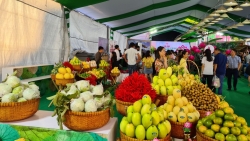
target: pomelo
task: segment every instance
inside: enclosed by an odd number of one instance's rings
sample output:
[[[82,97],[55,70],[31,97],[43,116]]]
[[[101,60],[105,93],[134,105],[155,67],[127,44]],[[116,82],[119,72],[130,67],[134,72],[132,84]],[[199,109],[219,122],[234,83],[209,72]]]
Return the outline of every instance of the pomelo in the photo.
[[[127,136],[133,138],[135,135],[135,128],[133,124],[127,124],[126,126],[125,133]]]
[[[153,140],[153,139],[158,137],[158,130],[156,126],[153,125],[149,127],[146,132],[146,139],[149,140]]]
[[[172,96],[168,96],[168,98],[167,103],[173,106],[175,105],[175,98]]]
[[[142,102],[139,100],[133,103],[133,108],[134,112],[140,112],[142,107]]]
[[[127,127],[128,121],[126,120],[122,120],[120,124],[120,128],[121,132],[125,133],[126,125]]]
[[[149,114],[144,114],[142,118],[142,124],[145,128],[146,129],[150,126],[152,125],[152,120],[153,120],[151,115]]]
[[[137,113],[133,113],[132,118],[132,123],[133,123],[135,127],[141,124],[141,118],[142,120],[141,115],[142,114],[135,112]]]
[[[167,134],[170,133],[171,129],[171,125],[169,121],[167,120],[166,119],[163,123],[167,128]]]
[[[147,95],[143,95],[142,100],[141,98],[142,101],[143,106],[144,105],[147,104],[151,105],[152,100],[150,96],[146,94]]]
[[[159,76],[158,78],[158,76],[154,76],[153,78],[153,82],[156,86],[158,83]]]
[[[175,115],[179,115],[178,114],[180,111],[180,107],[179,106],[175,106],[173,109],[173,113],[174,111]]]
[[[167,91],[166,86],[161,86],[160,89],[160,94],[163,95],[167,95]]]
[[[174,89],[173,91],[173,95],[175,99],[180,98],[181,98],[181,90],[179,89]]]
[[[183,123],[187,122],[188,119],[186,113],[182,112],[179,112],[178,115],[178,122]]]
[[[146,132],[144,127],[142,125],[138,125],[135,130],[135,135],[137,139],[144,140],[146,136]]]
[[[142,106],[141,111],[141,115],[143,116],[145,114],[151,114],[151,106],[148,104],[146,104]]]
[[[181,111],[182,111],[187,114],[189,113],[187,106],[183,106],[182,108],[181,106]]]
[[[173,95],[173,90],[174,90],[173,86],[169,86],[168,85],[167,90],[168,95]]]
[[[152,119],[152,124],[154,125],[158,125],[160,121],[160,114],[159,116],[158,112],[154,111],[151,113]]]
[[[131,113],[135,110],[133,110],[133,105],[130,105],[127,109],[127,114],[130,113]]]
[[[158,124],[157,129],[158,127],[158,138],[162,139],[166,137],[167,136],[167,132],[168,132],[167,128],[163,123],[159,123],[161,124]]]
[[[194,113],[187,113],[188,121],[191,122],[195,122],[197,120]]]
[[[175,106],[177,106],[181,108],[182,106],[183,108],[183,102],[181,98],[177,98],[175,101]]]
[[[175,113],[174,112],[170,112],[169,114],[168,112],[168,120],[175,122],[177,121],[177,117]]]
[[[162,79],[158,79],[157,84],[158,85],[161,87],[162,86],[164,86],[164,80]]]
[[[183,101],[183,105],[186,106],[188,103],[188,99],[185,97],[181,97],[182,101]]]
[[[169,78],[168,77],[165,81],[165,86],[168,87],[168,86],[172,86],[172,80]]]

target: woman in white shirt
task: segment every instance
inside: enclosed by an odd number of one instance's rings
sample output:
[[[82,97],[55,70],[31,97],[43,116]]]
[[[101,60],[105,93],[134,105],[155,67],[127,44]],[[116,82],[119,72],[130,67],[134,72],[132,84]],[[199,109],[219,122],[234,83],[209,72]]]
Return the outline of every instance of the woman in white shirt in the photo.
[[[210,49],[206,49],[205,51],[205,55],[202,59],[202,68],[201,75],[207,84],[210,89],[212,90],[213,88],[212,84],[213,74],[213,65],[214,57],[212,57],[211,51]]]

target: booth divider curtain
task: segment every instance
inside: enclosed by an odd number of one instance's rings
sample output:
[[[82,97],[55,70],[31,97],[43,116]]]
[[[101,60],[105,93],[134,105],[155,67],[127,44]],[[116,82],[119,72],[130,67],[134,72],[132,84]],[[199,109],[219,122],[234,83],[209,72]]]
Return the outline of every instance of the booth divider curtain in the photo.
[[[123,53],[125,48],[127,48],[127,37],[123,35],[118,32],[115,31],[114,33],[113,40],[116,41],[117,45],[118,44],[121,51]]]
[[[53,64],[59,61],[61,57],[61,51],[63,39],[62,20],[62,10],[60,4],[53,1],[16,0],[0,0],[0,17],[1,21],[0,28],[0,68],[11,66],[25,66],[30,65],[49,64]],[[2,69],[0,69],[1,74]]]

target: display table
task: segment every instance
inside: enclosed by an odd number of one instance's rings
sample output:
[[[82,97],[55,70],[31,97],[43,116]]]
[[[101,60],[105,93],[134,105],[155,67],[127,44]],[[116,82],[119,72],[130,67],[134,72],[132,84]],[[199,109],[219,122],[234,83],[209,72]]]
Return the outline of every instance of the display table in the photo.
[[[27,119],[19,121],[11,122],[2,122],[4,123],[12,125],[28,126],[44,128],[57,129],[59,129],[59,127],[57,123],[56,117],[52,117],[50,116],[54,113],[50,111],[45,111],[39,110],[35,115]],[[115,141],[116,137],[116,131],[118,131],[117,126],[117,118],[110,118],[109,122],[104,126],[101,128],[94,130],[90,130],[85,132],[90,132],[95,133],[105,138],[109,141]],[[65,126],[63,126],[64,131],[65,130],[70,130]]]

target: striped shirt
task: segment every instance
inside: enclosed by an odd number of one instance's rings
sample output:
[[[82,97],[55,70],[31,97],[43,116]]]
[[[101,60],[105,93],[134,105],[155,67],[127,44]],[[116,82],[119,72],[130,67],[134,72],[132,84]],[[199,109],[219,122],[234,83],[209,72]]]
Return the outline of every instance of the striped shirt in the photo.
[[[228,56],[227,58],[228,68],[233,69],[238,69],[238,67],[241,62],[241,60],[239,56],[231,57],[233,56]]]

